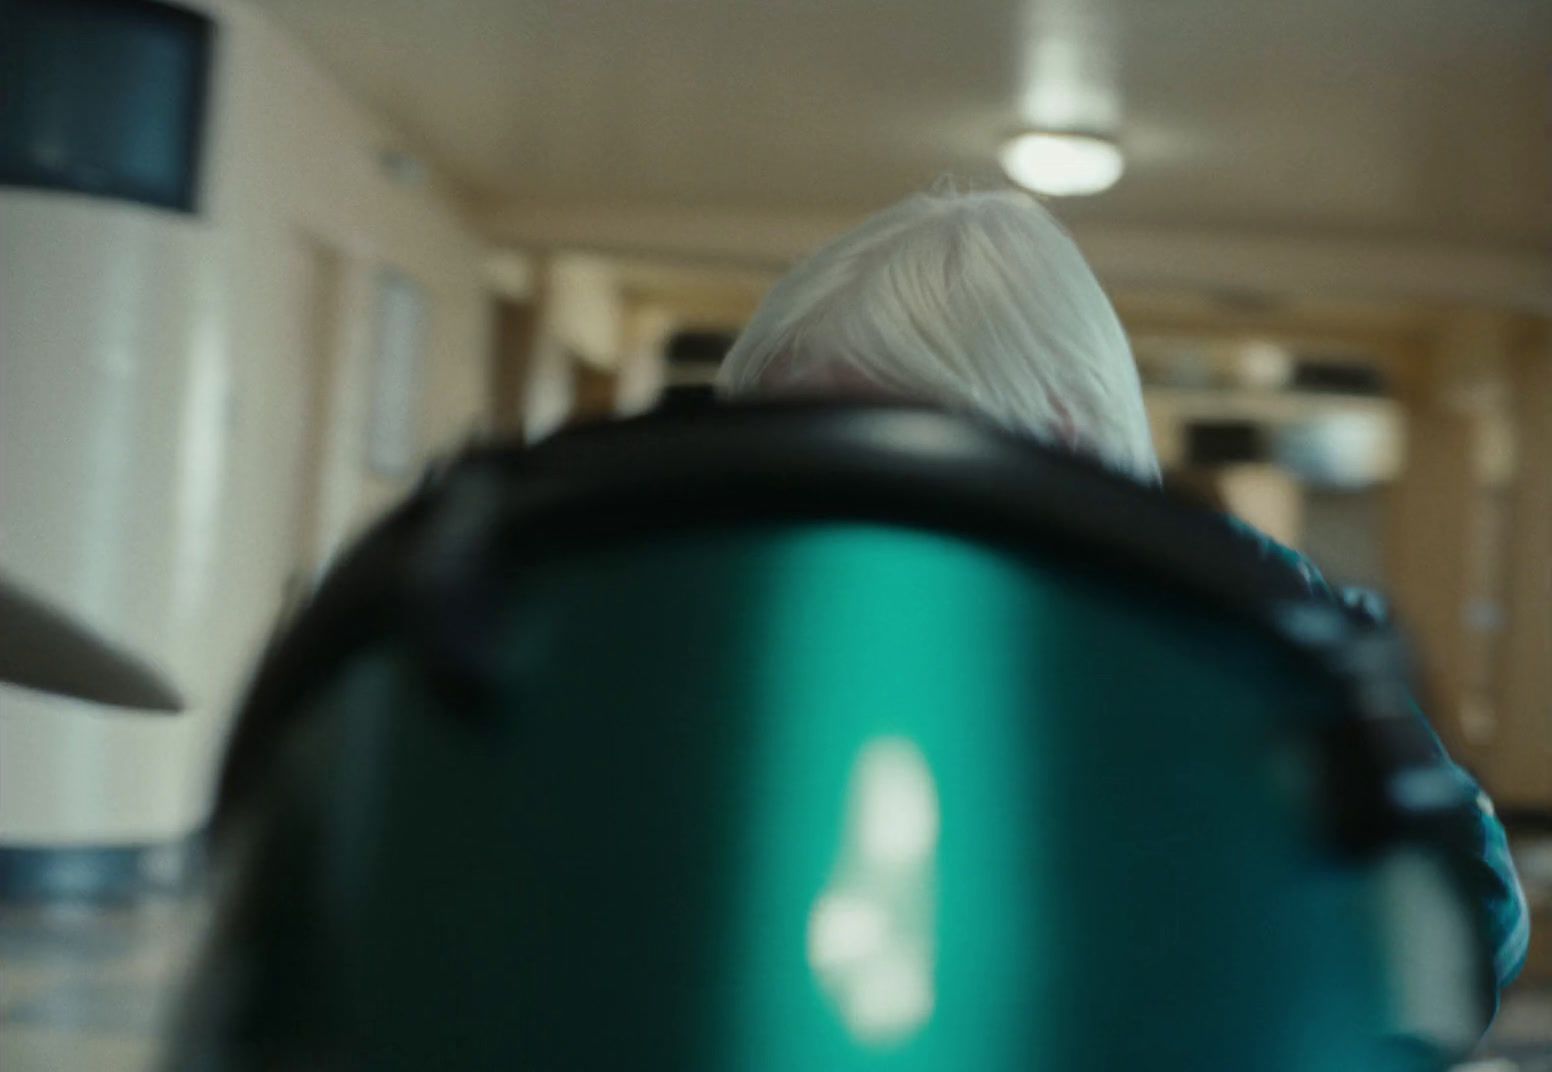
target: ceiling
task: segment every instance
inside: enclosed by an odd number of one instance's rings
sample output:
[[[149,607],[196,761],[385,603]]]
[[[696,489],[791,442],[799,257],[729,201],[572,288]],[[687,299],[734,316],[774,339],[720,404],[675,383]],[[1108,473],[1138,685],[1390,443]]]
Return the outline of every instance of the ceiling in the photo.
[[[1552,248],[1552,63],[1552,4],[1545,0],[1331,0],[1247,3],[1230,0],[366,0],[262,0],[262,5],[355,94],[385,115],[484,209],[659,208],[845,213],[865,211],[947,175],[977,185],[998,181],[993,159],[1000,137],[1029,120],[1113,127],[1129,154],[1129,171],[1110,193],[1060,206],[1070,220],[1280,234],[1378,235],[1528,250]]]

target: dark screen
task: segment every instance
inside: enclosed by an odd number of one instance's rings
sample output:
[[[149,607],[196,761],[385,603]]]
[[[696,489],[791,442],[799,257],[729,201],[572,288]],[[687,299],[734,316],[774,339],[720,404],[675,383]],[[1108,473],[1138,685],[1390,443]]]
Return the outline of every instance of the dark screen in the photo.
[[[195,209],[199,150],[212,32],[209,19],[183,9],[144,0],[0,0],[0,185],[58,189],[141,202],[191,212]]]

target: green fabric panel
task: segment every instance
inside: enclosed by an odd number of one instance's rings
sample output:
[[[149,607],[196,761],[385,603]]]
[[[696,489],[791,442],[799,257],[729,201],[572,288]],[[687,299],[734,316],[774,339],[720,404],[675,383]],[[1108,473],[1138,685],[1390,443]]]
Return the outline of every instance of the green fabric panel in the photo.
[[[512,576],[493,703],[474,717],[446,712],[412,660],[386,650],[365,661],[341,684],[345,755],[370,758],[374,775],[332,788],[352,850],[332,865],[340,888],[361,891],[333,907],[355,957],[342,965],[340,989],[368,1047],[392,1038],[372,1067],[659,1067],[754,1070],[963,1068],[1369,1070],[1401,1067],[1375,1049],[1385,1001],[1366,876],[1331,859],[1316,838],[1313,759],[1302,732],[1334,706],[1285,655],[1252,630],[1106,582],[936,535],[852,523],[688,534],[641,548],[579,552]],[[871,960],[823,971],[813,964],[815,906],[837,890],[879,907],[918,968],[925,957],[929,994],[891,998],[920,1012],[888,1030],[866,1029]],[[930,848],[880,863],[858,847],[859,810],[876,782],[906,811],[930,798]]]

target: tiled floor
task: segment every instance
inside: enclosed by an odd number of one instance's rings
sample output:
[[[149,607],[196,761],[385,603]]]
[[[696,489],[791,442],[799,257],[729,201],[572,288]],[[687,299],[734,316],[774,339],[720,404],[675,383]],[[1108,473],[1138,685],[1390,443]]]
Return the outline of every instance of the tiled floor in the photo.
[[[78,908],[0,908],[0,1069],[9,1072],[144,1072],[154,1066],[160,1037],[177,980],[198,938],[205,914],[199,901],[162,901],[133,909],[93,910]],[[1465,1067],[1475,1072],[1552,1072],[1552,990],[1511,993],[1482,1054]]]
[[[95,909],[67,906],[0,909],[0,1068],[7,1072],[65,1072],[78,1069],[94,1072],[141,1072],[152,1067],[175,984],[197,939],[203,913],[197,901],[161,901],[130,909]]]

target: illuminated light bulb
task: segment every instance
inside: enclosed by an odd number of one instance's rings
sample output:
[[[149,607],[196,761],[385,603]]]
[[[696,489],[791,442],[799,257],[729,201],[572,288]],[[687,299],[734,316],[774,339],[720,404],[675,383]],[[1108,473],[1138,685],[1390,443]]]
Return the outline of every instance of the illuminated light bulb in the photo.
[[[1059,132],[1031,131],[1013,137],[1002,146],[999,160],[1007,176],[1018,185],[1035,192],[1052,196],[1081,196],[1099,193],[1114,185],[1124,171],[1124,158],[1120,148],[1113,140],[1095,135]]]

